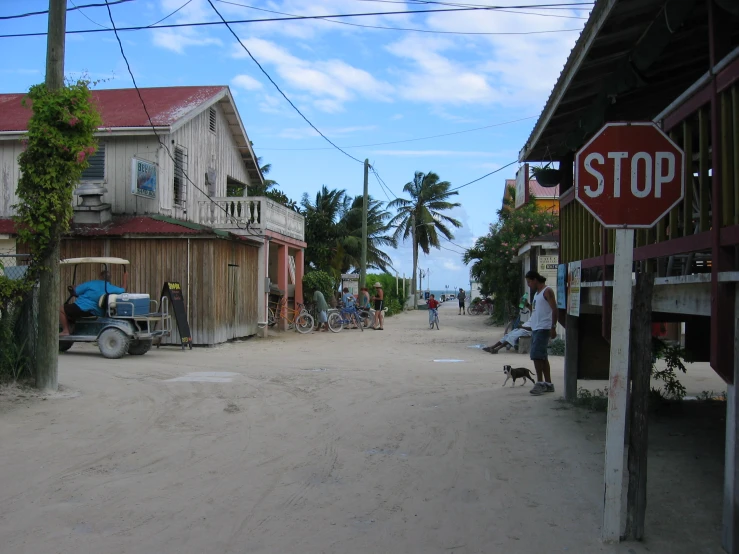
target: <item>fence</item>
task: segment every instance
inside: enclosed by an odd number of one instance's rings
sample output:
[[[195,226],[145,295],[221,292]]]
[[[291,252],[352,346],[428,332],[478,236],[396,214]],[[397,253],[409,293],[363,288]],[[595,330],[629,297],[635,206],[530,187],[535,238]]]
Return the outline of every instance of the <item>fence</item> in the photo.
[[[36,285],[30,294],[21,301],[5,307],[0,306],[0,368],[4,377],[25,375],[33,377],[36,369],[38,328],[38,289]],[[0,275],[12,279],[21,279],[25,277],[29,255],[25,254],[12,254],[0,253]]]

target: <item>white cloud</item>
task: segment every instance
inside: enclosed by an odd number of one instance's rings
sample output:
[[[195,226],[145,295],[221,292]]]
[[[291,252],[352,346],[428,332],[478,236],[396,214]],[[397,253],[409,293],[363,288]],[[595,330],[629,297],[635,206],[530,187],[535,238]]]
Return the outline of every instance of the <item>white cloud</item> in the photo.
[[[223,45],[222,41],[218,38],[210,37],[207,31],[189,27],[183,27],[172,29],[159,29],[153,30],[153,43],[157,46],[182,55],[187,47],[196,46]],[[206,0],[194,0],[183,6],[182,0],[161,0],[160,9],[162,15],[167,15],[182,7],[174,16],[165,22],[178,24],[185,23],[214,21],[217,17],[215,13]]]
[[[241,41],[261,63],[274,65],[282,81],[294,88],[306,93],[317,109],[331,113],[341,111],[345,103],[361,97],[383,101],[389,101],[393,87],[387,83],[379,80],[366,71],[352,66],[341,60],[337,59],[318,61],[310,61],[295,56],[284,48],[270,41],[258,38],[252,38]],[[235,44],[232,56],[238,59],[248,58],[247,53],[239,46]]]
[[[259,90],[263,88],[262,84],[251,76],[243,74],[241,74],[234,77],[231,82],[234,87],[240,88],[249,91]]]

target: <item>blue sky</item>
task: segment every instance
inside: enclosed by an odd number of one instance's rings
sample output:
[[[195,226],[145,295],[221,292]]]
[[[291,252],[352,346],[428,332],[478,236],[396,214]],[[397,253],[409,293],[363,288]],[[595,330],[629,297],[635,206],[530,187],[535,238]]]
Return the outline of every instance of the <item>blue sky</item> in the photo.
[[[358,159],[368,158],[392,192],[384,191],[371,175],[370,194],[384,201],[403,194],[402,189],[416,171],[434,171],[457,187],[516,160],[587,18],[591,5],[575,9],[529,8],[525,10],[383,15],[340,20],[354,24],[471,33],[544,33],[528,34],[444,34],[364,28],[323,20],[236,24],[233,30],[288,96],[323,133]],[[312,130],[279,94],[223,25],[208,27],[121,32],[124,48],[139,87],[229,84],[247,132],[264,162],[273,164],[270,175],[287,195],[299,201],[304,191],[313,196],[321,185],[361,194],[363,167],[331,147]],[[461,189],[455,199],[463,205],[450,214],[463,222],[452,244],[442,240],[443,249],[420,256],[419,266],[431,269],[431,289],[465,286],[469,279],[459,253],[487,230],[501,202],[505,178],[513,178],[517,165]],[[414,10],[451,6],[396,1],[336,0],[255,0],[213,1],[226,20],[283,17],[254,8],[300,15],[317,15]],[[72,78],[86,74],[103,88],[127,88],[133,85],[112,33],[67,35],[65,74]],[[3,38],[0,62],[0,92],[21,92],[44,79],[46,37]],[[136,0],[111,7],[116,26],[147,26],[186,5],[162,24],[215,21],[219,18],[205,0]],[[68,12],[67,31],[111,26],[105,7]],[[46,31],[46,15],[0,22],[0,34]],[[49,9],[46,0],[0,0],[0,16]],[[390,253],[398,273],[410,275],[413,262],[409,243]],[[521,120],[496,127],[425,140],[414,139]],[[497,7],[546,2],[531,0],[496,0]],[[68,8],[102,0],[70,0]],[[408,142],[349,148],[398,141]]]

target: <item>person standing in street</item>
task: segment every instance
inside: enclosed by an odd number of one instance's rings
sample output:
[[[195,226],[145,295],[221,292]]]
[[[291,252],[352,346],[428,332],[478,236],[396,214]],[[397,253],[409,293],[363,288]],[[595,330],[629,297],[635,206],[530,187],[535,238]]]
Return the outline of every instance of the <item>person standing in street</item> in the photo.
[[[376,330],[384,330],[384,291],[380,282],[376,282],[374,285],[375,291],[375,295],[372,297],[374,301],[375,315],[372,328]],[[379,327],[376,326],[379,321]]]
[[[536,291],[533,299],[531,317],[529,321],[532,335],[530,357],[534,364],[537,376],[537,381],[530,392],[533,396],[556,391],[551,381],[550,368],[547,349],[550,338],[555,338],[557,321],[555,316],[557,308],[555,296],[551,288],[546,285],[546,278],[535,271],[529,271],[525,276],[527,285]]]
[[[466,295],[465,291],[461,288],[460,287],[458,295],[459,309],[459,314],[457,315],[462,315],[466,313],[465,306]]]

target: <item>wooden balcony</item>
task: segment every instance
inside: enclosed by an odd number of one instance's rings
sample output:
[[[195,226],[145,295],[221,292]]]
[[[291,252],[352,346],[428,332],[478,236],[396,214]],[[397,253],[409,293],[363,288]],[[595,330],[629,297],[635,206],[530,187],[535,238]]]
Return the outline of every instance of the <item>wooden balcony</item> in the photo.
[[[234,232],[248,229],[251,233],[270,231],[304,242],[304,217],[266,197],[214,197],[210,200],[200,201],[198,205],[197,223],[218,229],[228,230]]]

